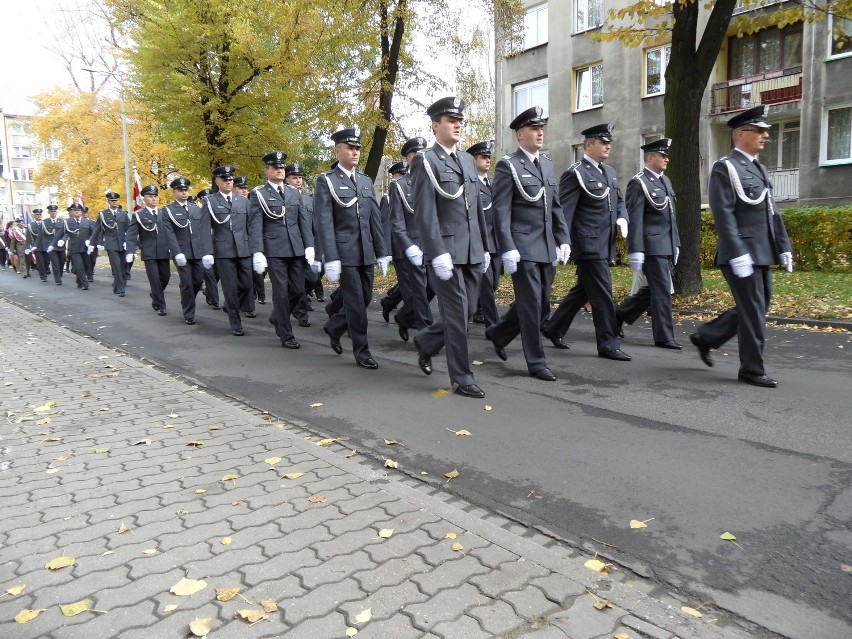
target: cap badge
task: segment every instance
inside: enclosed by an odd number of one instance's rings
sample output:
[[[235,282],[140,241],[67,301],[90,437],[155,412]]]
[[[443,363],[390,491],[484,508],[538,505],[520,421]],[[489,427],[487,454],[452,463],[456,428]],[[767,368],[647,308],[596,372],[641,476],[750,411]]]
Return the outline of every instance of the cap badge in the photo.
[[[453,106],[457,108],[460,106],[460,101],[459,97],[454,97],[453,102]]]

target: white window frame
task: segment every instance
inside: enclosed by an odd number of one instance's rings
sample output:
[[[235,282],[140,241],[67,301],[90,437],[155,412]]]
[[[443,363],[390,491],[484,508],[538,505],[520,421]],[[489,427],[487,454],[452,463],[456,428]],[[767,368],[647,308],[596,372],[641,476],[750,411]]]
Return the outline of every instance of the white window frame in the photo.
[[[820,148],[820,166],[830,166],[852,164],[852,130],[850,130],[850,144],[849,155],[845,158],[830,160],[827,159],[828,149],[828,117],[830,111],[847,108],[852,109],[852,102],[848,102],[825,107],[822,114]]]
[[[12,157],[17,158],[33,158],[33,151],[31,145],[13,145],[12,150],[13,153]],[[26,151],[26,153],[23,152]]]
[[[667,66],[670,59],[671,48],[671,44],[667,44],[659,46],[648,48],[644,50],[643,61],[643,97],[654,97],[664,95],[666,91],[666,86],[665,75]],[[661,64],[661,83],[660,81],[661,90],[654,93],[648,93],[648,55],[655,51],[659,51],[662,53]],[[666,50],[668,50],[668,59],[666,59]]]
[[[603,0],[574,0],[573,23],[574,33],[580,33],[598,28],[602,26],[605,18],[604,5]],[[599,23],[591,24],[589,20],[590,8],[596,5],[599,5],[600,13]],[[583,23],[581,26],[579,15],[581,8],[583,11]]]
[[[44,160],[58,160],[60,155],[60,149],[56,148],[46,148],[44,154]]]
[[[18,168],[16,167],[12,169],[13,181],[33,182],[33,169],[27,168]]]
[[[600,108],[604,105],[603,67],[603,62],[600,61],[572,69],[572,102],[573,112],[580,112]],[[591,103],[587,106],[580,106],[580,101],[579,78],[581,73],[588,72],[591,84],[592,70],[595,67],[601,67],[601,100],[599,104]],[[590,84],[590,100],[593,100],[593,85]]]
[[[850,45],[846,50],[839,53],[832,53],[832,49],[834,41],[834,25],[835,15],[832,13],[827,21],[828,30],[827,55],[827,59],[830,60],[840,59],[852,56],[852,32],[846,34],[850,41]],[[852,20],[847,19],[851,26],[852,24]]]
[[[549,18],[548,13],[548,3],[544,3],[527,9],[524,16],[524,49],[530,49],[548,43]],[[543,26],[543,35],[541,32]]]
[[[549,115],[549,92],[548,77],[533,81],[513,86],[512,97],[512,119],[524,110],[533,106],[539,106],[543,108],[545,118]],[[536,88],[543,86],[547,89],[548,98],[545,104],[537,104],[531,101],[529,97],[531,94],[530,89]],[[523,91],[527,92],[526,106],[522,108],[516,108],[516,96]]]

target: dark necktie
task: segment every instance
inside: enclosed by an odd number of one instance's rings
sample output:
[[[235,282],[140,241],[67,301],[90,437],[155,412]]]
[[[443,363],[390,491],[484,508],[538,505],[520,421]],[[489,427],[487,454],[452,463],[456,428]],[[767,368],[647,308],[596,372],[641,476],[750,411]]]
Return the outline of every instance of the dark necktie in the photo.
[[[488,176],[484,177],[484,182],[486,186],[490,186],[490,183],[488,177],[486,177]]]
[[[354,168],[350,177],[352,183],[355,188],[355,189],[357,193],[357,184],[356,175],[354,170]]]
[[[284,186],[280,185],[278,187],[278,192],[283,201],[284,198],[284,194],[283,187]]]
[[[538,158],[537,157],[533,159],[533,164],[535,165],[536,169],[539,169],[540,171],[540,166]]]
[[[226,195],[226,200],[229,205],[231,204],[231,197],[230,195]]]
[[[759,173],[763,177],[764,182],[768,183],[768,177],[764,167],[756,158],[753,162]]]

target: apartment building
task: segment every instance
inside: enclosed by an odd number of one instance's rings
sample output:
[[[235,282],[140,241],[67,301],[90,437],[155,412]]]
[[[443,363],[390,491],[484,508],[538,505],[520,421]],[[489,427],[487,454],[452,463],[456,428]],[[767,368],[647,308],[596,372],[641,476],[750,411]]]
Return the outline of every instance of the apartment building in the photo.
[[[725,122],[737,112],[759,104],[767,104],[774,131],[760,159],[768,167],[779,203],[807,205],[838,205],[852,202],[852,21],[831,16],[827,20],[777,27],[769,26],[742,38],[730,29],[703,97],[699,153],[704,191],[712,162],[730,149],[730,132]],[[514,136],[508,125],[516,114],[534,104],[544,107],[550,117],[546,133],[546,150],[560,171],[582,155],[580,130],[602,122],[616,123],[611,163],[624,179],[634,174],[641,165],[640,145],[664,135],[665,69],[671,48],[666,45],[630,48],[618,42],[597,42],[588,37],[602,27],[608,10],[629,4],[624,0],[525,0],[524,50],[513,57],[497,59],[497,148],[504,154],[516,148]],[[735,13],[757,18],[786,5],[776,0],[763,0],[764,7],[739,6]],[[848,34],[838,39],[836,33]]]

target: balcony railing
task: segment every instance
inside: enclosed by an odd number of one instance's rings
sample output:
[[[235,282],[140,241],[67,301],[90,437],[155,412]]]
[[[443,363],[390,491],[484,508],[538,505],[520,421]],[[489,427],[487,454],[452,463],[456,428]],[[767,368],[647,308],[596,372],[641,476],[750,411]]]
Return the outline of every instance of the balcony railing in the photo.
[[[773,184],[773,194],[776,201],[789,201],[798,199],[799,181],[799,168],[793,169],[780,169],[768,171],[768,176]]]
[[[763,8],[783,2],[785,0],[738,0],[733,12],[734,15]]]
[[[714,84],[712,88],[711,115],[734,112],[763,104],[771,105],[801,101],[802,95],[802,66],[740,78],[732,79],[725,82]]]

